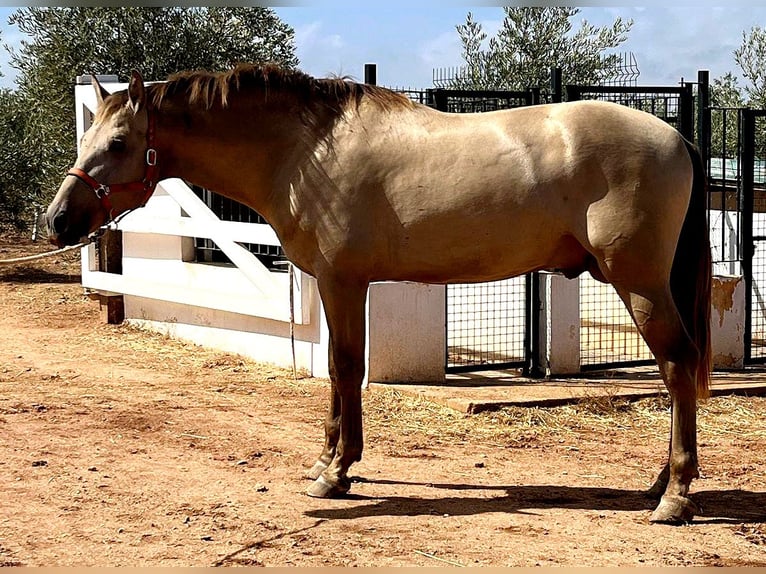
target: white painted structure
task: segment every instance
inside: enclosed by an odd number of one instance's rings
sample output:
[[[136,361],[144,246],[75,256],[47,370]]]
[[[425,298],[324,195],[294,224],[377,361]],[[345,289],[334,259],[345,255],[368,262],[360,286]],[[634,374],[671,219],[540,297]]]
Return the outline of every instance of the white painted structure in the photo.
[[[202,345],[248,356],[257,361],[292,367],[290,289],[294,295],[293,321],[295,362],[298,369],[322,378],[328,375],[328,332],[315,280],[296,269],[292,286],[287,273],[271,272],[237,242],[278,245],[277,237],[268,225],[221,221],[183,181],[175,179],[162,181],[145,207],[124,217],[117,226],[123,233],[123,269],[120,275],[98,271],[94,245],[82,248],[82,280],[84,287],[102,294],[123,294],[126,322]],[[446,350],[446,291],[444,286],[388,282],[371,285],[368,300],[368,381],[443,382],[445,378]],[[548,375],[574,373],[580,371],[580,331],[579,280],[567,280],[558,274],[542,273],[541,360]],[[725,284],[731,304],[713,316],[715,355],[724,358],[726,366],[740,365],[744,350],[741,335],[744,323],[744,291],[740,277],[717,279],[716,289]],[[234,263],[234,267],[194,262],[194,237],[212,239]],[[78,140],[89,125],[97,102],[91,85],[76,85]],[[126,84],[102,83],[109,92],[126,88]],[[730,281],[739,281],[733,290]]]

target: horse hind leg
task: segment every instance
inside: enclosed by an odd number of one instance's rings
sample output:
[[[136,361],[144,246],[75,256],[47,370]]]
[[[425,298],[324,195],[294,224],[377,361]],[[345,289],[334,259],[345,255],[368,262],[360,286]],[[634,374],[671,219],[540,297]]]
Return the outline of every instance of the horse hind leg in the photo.
[[[699,476],[696,443],[696,400],[697,396],[696,375],[700,354],[684,328],[668,286],[651,290],[642,290],[642,294],[620,287],[615,287],[628,308],[638,328],[657,361],[661,375],[670,395],[672,412],[669,455],[666,475],[662,472],[653,489],[658,491],[664,487],[659,503],[651,517],[651,521],[676,524],[690,521],[700,509],[688,496],[691,481]]]

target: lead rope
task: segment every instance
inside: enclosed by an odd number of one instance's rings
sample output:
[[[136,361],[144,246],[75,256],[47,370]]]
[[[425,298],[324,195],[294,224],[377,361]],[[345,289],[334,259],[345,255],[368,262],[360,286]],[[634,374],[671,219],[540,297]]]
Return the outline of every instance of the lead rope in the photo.
[[[39,254],[14,258],[2,260],[0,260],[0,267],[12,265],[34,261],[58,255],[77,249],[84,247],[94,242],[112,226],[114,230],[118,230],[117,225],[121,219],[137,208],[125,211],[93,232],[83,241],[77,244],[65,247],[60,249]]]
[[[88,240],[88,241],[56,250],[39,254],[2,260],[0,260],[0,266],[4,266],[33,261],[53,256],[62,254],[75,249],[82,248],[93,241]]]

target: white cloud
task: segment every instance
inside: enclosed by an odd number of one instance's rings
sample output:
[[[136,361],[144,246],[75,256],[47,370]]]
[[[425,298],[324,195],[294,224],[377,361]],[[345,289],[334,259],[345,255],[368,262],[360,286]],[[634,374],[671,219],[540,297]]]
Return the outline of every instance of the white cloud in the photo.
[[[295,34],[296,53],[301,63],[301,68],[309,74],[319,77],[344,74],[344,63],[348,58],[348,48],[347,43],[341,34],[326,31],[324,23],[318,20],[294,28]]]
[[[308,52],[317,49],[321,49],[340,50],[346,47],[346,43],[341,35],[336,33],[326,34],[323,33],[323,23],[320,21],[315,21],[306,25],[295,28],[295,35],[296,45],[298,48]]]
[[[443,66],[453,62],[455,66],[460,62],[461,54],[461,44],[457,32],[453,31],[451,32],[445,32],[426,42],[421,46],[420,53],[420,60],[424,63],[433,66]]]

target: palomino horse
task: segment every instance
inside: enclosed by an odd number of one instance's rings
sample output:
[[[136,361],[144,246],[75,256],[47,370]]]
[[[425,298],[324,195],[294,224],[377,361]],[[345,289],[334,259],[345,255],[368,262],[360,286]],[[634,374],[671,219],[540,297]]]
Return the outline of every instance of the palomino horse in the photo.
[[[711,266],[706,218],[704,177],[698,152],[671,127],[651,115],[611,103],[588,101],[537,106],[479,114],[446,114],[411,102],[393,91],[337,79],[320,79],[270,66],[240,66],[226,73],[184,72],[148,87],[134,71],[127,90],[110,95],[94,80],[99,106],[94,122],[81,141],[79,156],[46,213],[52,243],[72,244],[120,214],[144,204],[161,178],[179,177],[253,207],[273,226],[290,261],[317,280],[330,332],[331,399],[325,423],[325,446],[308,476],[314,480],[307,493],[320,498],[341,495],[350,490],[349,467],[362,456],[361,389],[365,366],[365,304],[369,283],[384,279],[431,283],[486,282],[538,270],[559,270],[571,278],[586,271],[616,288],[655,357],[673,402],[669,460],[650,492],[662,497],[650,519],[670,523],[689,521],[698,509],[688,495],[691,480],[698,476],[696,444],[696,399],[707,392],[710,367],[709,332]]]

